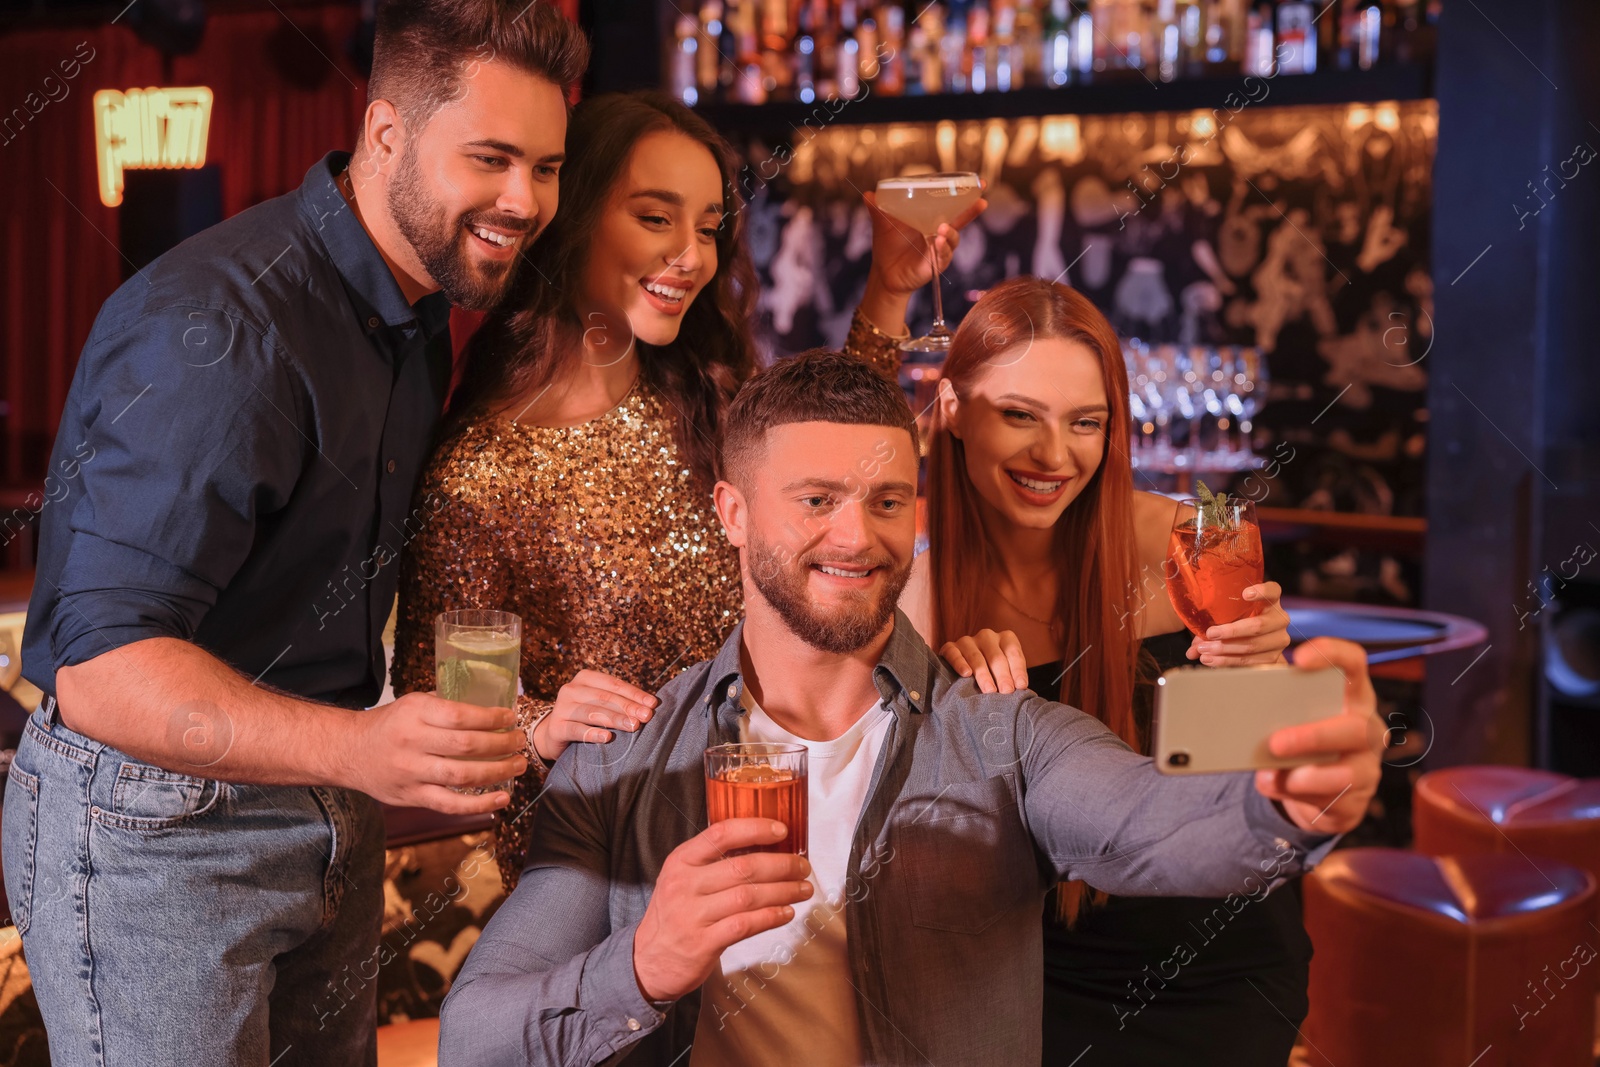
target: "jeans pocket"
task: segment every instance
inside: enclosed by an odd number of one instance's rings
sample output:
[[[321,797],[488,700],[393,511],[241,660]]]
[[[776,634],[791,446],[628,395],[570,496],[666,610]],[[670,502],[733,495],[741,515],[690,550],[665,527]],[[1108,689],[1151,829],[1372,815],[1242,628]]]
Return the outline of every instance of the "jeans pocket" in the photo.
[[[11,916],[19,935],[26,935],[30,924],[34,877],[35,878],[39,779],[13,764],[10,769],[0,826],[0,852],[4,861],[4,880]]]
[[[174,829],[196,820],[214,808],[222,797],[223,787],[219,781],[184,774],[126,759],[118,769],[110,808],[95,807],[90,816],[103,825],[139,832],[152,832]]]

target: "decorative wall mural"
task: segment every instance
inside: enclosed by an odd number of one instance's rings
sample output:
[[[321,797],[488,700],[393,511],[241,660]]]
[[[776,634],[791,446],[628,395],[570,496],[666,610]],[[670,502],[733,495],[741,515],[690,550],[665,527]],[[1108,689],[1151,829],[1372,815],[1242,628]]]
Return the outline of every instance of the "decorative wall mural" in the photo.
[[[762,341],[774,356],[841,341],[866,279],[871,226],[859,194],[885,175],[962,169],[979,171],[987,182],[990,207],[966,235],[943,284],[946,316],[956,322],[981,292],[1005,277],[1025,272],[1067,281],[1094,299],[1122,335],[1159,343],[1259,345],[1272,373],[1269,403],[1257,420],[1256,452],[1291,456],[1252,494],[1263,505],[1421,516],[1428,357],[1433,341],[1430,263],[1431,171],[1438,122],[1434,101],[1371,104],[1094,116],[911,125],[806,127],[788,132],[792,153],[769,141],[747,140],[750,236],[762,277]],[[1417,591],[1409,565],[1354,551],[1278,558],[1275,569],[1291,592],[1413,604]],[[920,334],[932,315],[927,290],[913,297],[911,329]]]

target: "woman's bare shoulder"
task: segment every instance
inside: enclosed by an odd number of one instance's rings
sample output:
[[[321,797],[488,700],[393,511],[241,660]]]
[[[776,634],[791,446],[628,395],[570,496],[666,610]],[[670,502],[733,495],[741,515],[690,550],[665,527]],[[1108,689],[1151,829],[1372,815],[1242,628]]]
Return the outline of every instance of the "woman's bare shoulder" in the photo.
[[[1133,516],[1134,534],[1140,562],[1146,564],[1159,564],[1165,557],[1175,516],[1181,507],[1175,499],[1158,493],[1137,491],[1133,495]]]

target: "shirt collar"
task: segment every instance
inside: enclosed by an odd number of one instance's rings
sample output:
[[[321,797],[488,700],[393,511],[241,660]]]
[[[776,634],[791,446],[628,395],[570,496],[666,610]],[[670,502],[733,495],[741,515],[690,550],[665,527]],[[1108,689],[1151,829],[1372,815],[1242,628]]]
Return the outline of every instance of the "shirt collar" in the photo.
[[[364,328],[371,331],[382,326],[404,326],[419,322],[429,339],[449,325],[449,301],[439,292],[431,293],[412,304],[408,303],[395,277],[373,241],[337,187],[336,176],[348,167],[350,152],[330,152],[310,168],[299,190],[302,210],[314,226],[354,302]]]
[[[922,639],[904,613],[896,610],[893,631],[873,673],[873,679],[886,707],[902,694],[911,710],[921,713],[931,710],[934,686],[940,672],[940,662]],[[707,712],[719,708],[729,699],[737,709],[739,694],[744,689],[739,655],[745,621],[741,620],[712,661],[704,705]]]

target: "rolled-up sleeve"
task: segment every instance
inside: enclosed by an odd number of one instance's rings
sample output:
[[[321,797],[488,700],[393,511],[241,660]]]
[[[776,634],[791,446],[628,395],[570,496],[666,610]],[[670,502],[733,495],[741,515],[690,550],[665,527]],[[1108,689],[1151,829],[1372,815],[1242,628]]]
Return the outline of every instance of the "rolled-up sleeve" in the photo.
[[[276,357],[266,336],[228,311],[184,306],[145,313],[120,330],[93,337],[80,363],[79,402],[85,439],[80,448],[79,484],[69,507],[46,513],[44,521],[68,523],[68,547],[49,628],[53,669],[78,664],[135,641],[161,636],[189,639],[248,556],[260,525],[288,500],[313,442],[303,422],[304,395]]]
[[[1331,849],[1337,836],[1306,832],[1284,818],[1270,801],[1255,790],[1251,773],[1167,777],[1157,772],[1152,760],[1133,751],[1096,719],[1070,708],[1032,697],[1019,709],[1015,741],[1026,781],[1024,812],[1033,838],[1061,879],[1078,879],[1107,892],[1128,896],[1177,895],[1221,897],[1279,883],[1311,866]]]
[[[633,965],[635,923],[612,930],[609,905],[610,888],[607,837],[597,796],[574,779],[583,772],[573,747],[553,768],[539,808],[527,866],[518,885],[489,922],[456,979],[441,1011],[440,1063],[493,1067],[517,1065],[589,1065],[602,1063],[658,1028],[667,1017],[639,991]]]

